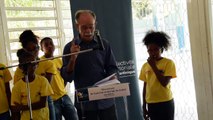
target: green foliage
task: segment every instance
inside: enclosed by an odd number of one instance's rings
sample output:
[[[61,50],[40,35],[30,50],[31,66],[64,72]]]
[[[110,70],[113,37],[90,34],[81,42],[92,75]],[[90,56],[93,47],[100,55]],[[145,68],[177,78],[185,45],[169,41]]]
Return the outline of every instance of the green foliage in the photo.
[[[19,18],[22,20],[12,21],[8,21],[8,28],[31,28],[35,27],[48,26],[49,25],[49,21],[47,19],[48,23],[44,24],[36,18],[49,17],[53,17],[55,16],[55,12],[53,9],[47,10],[43,10],[43,8],[53,8],[54,1],[52,0],[45,1],[39,0],[5,0],[6,16],[8,18]],[[26,20],[23,18],[33,18],[36,20]],[[28,9],[26,11],[26,8],[30,8]],[[32,10],[31,8],[36,8]],[[14,9],[17,8],[19,9]],[[44,19],[43,21],[45,21]]]
[[[22,7],[29,6],[29,7],[33,5],[33,0],[9,0],[5,0],[5,6],[8,7]],[[37,0],[34,0],[35,1]]]
[[[148,15],[152,13],[151,5],[150,0],[132,0],[132,4],[133,12],[134,17],[138,19],[142,19],[142,18],[147,16]]]

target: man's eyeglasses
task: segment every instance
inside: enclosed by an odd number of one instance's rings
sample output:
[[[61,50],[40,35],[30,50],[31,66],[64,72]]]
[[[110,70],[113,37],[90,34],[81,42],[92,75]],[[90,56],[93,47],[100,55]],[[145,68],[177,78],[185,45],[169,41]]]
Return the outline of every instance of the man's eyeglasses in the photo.
[[[95,29],[95,24],[90,24],[92,25],[82,25],[79,27],[83,30],[87,30],[88,29],[92,30]]]

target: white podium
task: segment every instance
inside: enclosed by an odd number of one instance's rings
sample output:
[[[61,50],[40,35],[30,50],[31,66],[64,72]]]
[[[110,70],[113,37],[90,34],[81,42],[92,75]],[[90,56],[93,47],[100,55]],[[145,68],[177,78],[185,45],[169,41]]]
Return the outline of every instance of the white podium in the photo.
[[[87,88],[83,88],[75,90],[76,94],[77,102],[80,103],[81,107],[81,110],[82,118],[80,118],[78,119],[85,120],[86,118],[84,115],[84,105],[83,107],[84,102],[87,102],[97,100],[113,98],[114,99],[117,97],[123,97],[124,100],[125,101],[124,97],[131,95],[130,94],[129,83],[120,83],[120,82],[117,78],[115,73],[99,81],[92,86]],[[126,102],[125,103],[124,101],[125,107],[125,111],[127,116],[127,110],[128,106]]]

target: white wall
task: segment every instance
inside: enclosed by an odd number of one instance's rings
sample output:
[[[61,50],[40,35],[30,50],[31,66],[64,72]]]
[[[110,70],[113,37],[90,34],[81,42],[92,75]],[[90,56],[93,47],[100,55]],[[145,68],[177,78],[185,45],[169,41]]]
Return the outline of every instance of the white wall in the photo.
[[[3,7],[4,0],[0,0],[0,4],[1,2],[0,7],[0,62],[6,64],[7,64],[6,50],[5,46],[6,48],[5,43],[5,37],[3,28],[4,24],[3,22],[4,18],[3,15],[4,17],[4,11],[3,13],[4,8],[3,10],[4,5]]]

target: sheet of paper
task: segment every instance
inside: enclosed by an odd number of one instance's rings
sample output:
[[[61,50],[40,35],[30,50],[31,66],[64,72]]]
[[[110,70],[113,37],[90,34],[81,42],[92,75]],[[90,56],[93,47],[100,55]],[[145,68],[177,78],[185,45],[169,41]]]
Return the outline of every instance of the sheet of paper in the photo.
[[[98,87],[102,86],[116,84],[121,82],[117,79],[117,78],[116,76],[115,78],[116,74],[117,73],[113,73],[113,74],[99,81],[92,86],[98,86]],[[111,78],[115,77],[114,79]]]

